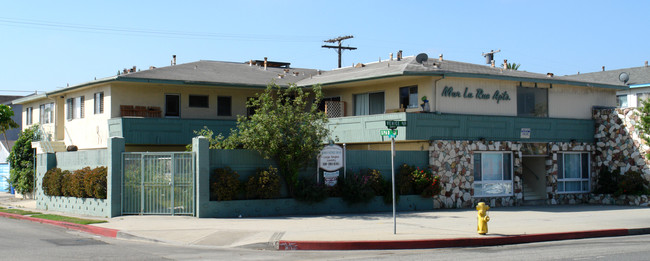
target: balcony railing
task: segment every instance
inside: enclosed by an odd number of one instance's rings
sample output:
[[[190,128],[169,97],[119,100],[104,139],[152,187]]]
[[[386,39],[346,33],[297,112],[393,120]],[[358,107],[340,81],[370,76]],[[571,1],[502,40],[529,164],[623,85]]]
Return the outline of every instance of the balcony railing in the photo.
[[[341,101],[325,101],[325,114],[326,114],[328,118],[335,118],[344,117],[345,115],[345,102]]]
[[[160,107],[150,106],[148,107],[144,106],[124,105],[120,105],[120,114],[122,117],[129,116],[138,117],[155,118],[159,118],[162,116],[162,112]]]

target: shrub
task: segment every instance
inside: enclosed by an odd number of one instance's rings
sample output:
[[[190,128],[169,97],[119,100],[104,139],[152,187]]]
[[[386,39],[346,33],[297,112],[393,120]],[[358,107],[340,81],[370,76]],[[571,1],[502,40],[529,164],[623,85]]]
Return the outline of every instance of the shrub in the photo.
[[[87,195],[84,184],[85,176],[91,171],[90,167],[85,167],[85,168],[78,170],[73,171],[71,175],[68,176],[71,180],[69,184],[71,186],[71,196],[79,198],[85,198],[88,196]]]
[[[91,170],[90,172],[86,174],[84,181],[84,188],[87,196],[100,199],[107,199],[107,168],[102,166]]]
[[[271,166],[267,169],[258,169],[255,175],[250,177],[246,183],[246,197],[249,199],[267,199],[276,198],[280,196],[280,178],[278,174],[278,170]]]
[[[235,199],[235,198],[239,192],[240,188],[239,174],[228,167],[224,168],[217,168],[211,178],[211,200],[216,200],[220,201],[231,200]]]
[[[431,197],[439,194],[442,188],[440,182],[440,177],[432,173],[429,169],[425,170],[422,170],[418,168],[412,172],[413,181],[414,187],[414,192],[424,197]]]
[[[344,177],[340,176],[336,185],[339,186],[342,199],[349,204],[365,203],[369,202],[373,199],[376,194],[373,188],[374,183],[371,179],[370,175],[361,173],[357,174],[355,173],[351,173]]]
[[[62,187],[63,171],[59,168],[53,168],[48,170],[43,177],[42,182],[42,187],[45,195],[50,196],[62,196]]]
[[[312,180],[304,179],[299,179],[296,188],[294,192],[294,198],[299,201],[311,204],[321,202],[325,200],[328,196],[328,192],[330,189],[324,184],[318,184]]]
[[[610,171],[606,168],[602,168],[599,172],[598,177],[596,188],[593,193],[604,194],[612,194],[617,192],[618,188],[619,179],[621,175],[619,170]]]
[[[640,172],[632,171],[627,171],[622,177],[621,175],[618,185],[618,189],[614,195],[640,195],[649,193],[647,188],[649,182],[644,178]]]
[[[68,171],[64,171],[62,175],[62,180],[61,185],[62,183],[61,190],[61,195],[67,197],[74,197],[73,186],[73,179],[72,177],[74,174]]]
[[[402,164],[399,168],[396,177],[396,185],[397,185],[396,189],[398,194],[407,195],[414,194],[414,181],[412,173],[417,169],[412,166],[406,164]]]

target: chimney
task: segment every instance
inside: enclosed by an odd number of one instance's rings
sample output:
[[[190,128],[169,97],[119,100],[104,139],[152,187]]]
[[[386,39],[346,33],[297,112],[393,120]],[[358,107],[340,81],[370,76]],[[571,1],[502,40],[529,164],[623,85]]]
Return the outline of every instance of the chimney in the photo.
[[[493,60],[491,60],[491,67],[493,67],[494,69],[495,65],[495,61]]]
[[[392,61],[393,61],[393,53],[390,53],[389,56],[389,60]],[[646,60],[646,64],[647,66],[647,62]]]
[[[504,69],[507,69],[507,59],[504,59],[503,66]]]
[[[150,65],[149,70],[156,69],[156,67],[155,66],[151,66]]]
[[[440,54],[439,57],[439,61],[443,61],[443,54]]]
[[[176,65],[176,55],[172,55],[172,61],[171,65],[174,66],[172,65]]]
[[[397,61],[401,61],[402,57],[402,50],[399,50],[397,53]]]
[[[252,66],[253,65],[253,61],[251,58],[249,61],[249,66]]]
[[[132,72],[136,72],[136,66],[133,66],[132,71]]]
[[[648,61],[645,61],[645,67],[648,67]]]
[[[267,69],[268,58],[266,57],[264,57],[264,70],[268,70]]]
[[[602,66],[602,71],[605,71],[605,66]]]
[[[547,77],[553,77],[554,75],[554,74],[549,72],[548,74],[547,72]]]

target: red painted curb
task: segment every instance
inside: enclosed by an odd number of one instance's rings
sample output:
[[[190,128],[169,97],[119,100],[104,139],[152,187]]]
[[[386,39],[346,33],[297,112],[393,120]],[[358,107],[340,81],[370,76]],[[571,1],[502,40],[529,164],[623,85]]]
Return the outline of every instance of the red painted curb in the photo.
[[[30,217],[17,214],[8,213],[0,212],[0,216],[10,218],[26,220],[30,221],[58,226],[66,228],[85,232],[106,237],[116,238],[118,230],[87,225],[84,225],[67,222],[50,220]]]
[[[433,248],[466,247],[488,246],[550,241],[602,237],[621,236],[629,235],[629,229],[611,229],[607,230],[598,230],[537,234],[511,236],[493,237],[469,238],[441,239],[419,240],[385,241],[291,241],[279,240],[279,250],[371,250],[394,249],[422,249]]]

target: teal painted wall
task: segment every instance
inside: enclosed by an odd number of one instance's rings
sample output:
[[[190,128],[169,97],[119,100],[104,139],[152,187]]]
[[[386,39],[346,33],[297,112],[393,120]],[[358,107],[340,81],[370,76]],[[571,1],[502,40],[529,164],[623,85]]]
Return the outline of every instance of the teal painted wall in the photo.
[[[68,197],[54,197],[44,195],[42,187],[42,179],[48,169],[58,167],[64,170],[76,170],[88,166],[92,168],[100,166],[105,166],[108,159],[106,156],[106,150],[95,150],[91,151],[61,152],[54,154],[41,154],[37,155],[37,160],[36,193],[35,191],[36,206],[38,209],[51,210],[84,215],[105,217],[109,217],[111,212],[109,201],[105,199],[82,198]]]
[[[385,125],[385,120],[405,121],[407,113],[393,113],[372,115],[335,118],[330,118],[327,126],[332,132],[332,136],[334,140],[341,143],[360,142],[373,142],[382,141],[382,137],[380,135],[380,130],[387,129]],[[406,136],[403,130],[403,126],[398,129],[398,134],[395,140],[405,140]]]
[[[348,150],[346,157],[347,159],[348,171],[352,171],[356,172],[367,169],[378,169],[386,179],[390,179],[391,175],[391,164],[390,151],[372,151],[352,150]],[[428,167],[429,161],[428,157],[430,152],[426,151],[396,151],[394,162],[395,164],[395,170],[397,171],[400,165],[405,163],[412,166],[423,168]]]
[[[195,135],[193,131],[202,129],[206,126],[213,131],[217,136],[218,132],[227,137],[230,133],[230,129],[236,128],[236,120],[212,120],[190,119],[158,118],[116,118],[108,120],[109,128],[109,137],[124,137],[127,144],[137,144],[186,145],[191,143],[192,139]]]
[[[486,140],[503,141],[546,142],[567,142],[574,139],[578,142],[594,142],[595,124],[594,120],[574,119],[538,118],[499,116],[444,114],[422,113],[407,113],[408,126],[405,128],[407,140],[477,140],[484,137]],[[531,128],[530,139],[521,139],[521,128]]]

